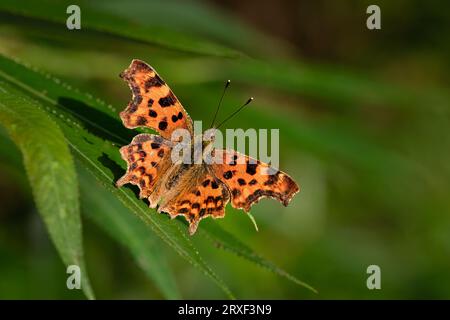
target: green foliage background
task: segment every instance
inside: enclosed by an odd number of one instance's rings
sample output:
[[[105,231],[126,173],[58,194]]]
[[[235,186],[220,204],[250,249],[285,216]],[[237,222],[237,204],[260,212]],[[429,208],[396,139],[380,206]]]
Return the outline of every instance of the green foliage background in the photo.
[[[382,31],[368,31],[365,26],[367,1],[281,1],[291,12],[289,18],[269,10],[270,1],[251,7],[257,15],[272,17],[273,24],[284,22],[296,36],[285,37],[245,21],[246,7],[228,7],[204,1],[76,1],[81,8],[82,30],[70,31],[65,27],[67,7],[72,1],[0,1],[0,298],[94,298],[171,298],[283,298],[287,299],[334,298],[450,298],[450,199],[449,76],[449,7],[438,1],[381,1]],[[266,199],[251,210],[261,230],[257,233],[247,215],[228,207],[226,219],[202,222],[197,236],[188,237],[184,220],[171,221],[147,208],[144,202],[137,200],[134,187],[117,189],[112,184],[126,167],[117,151],[137,133],[123,128],[117,114],[130,100],[130,91],[118,75],[135,58],[148,61],[169,84],[194,119],[210,122],[225,79],[233,80],[220,114],[222,118],[250,96],[256,97],[254,104],[226,125],[230,128],[280,128],[281,168],[298,180],[303,189],[287,208]],[[67,291],[65,265],[74,263],[87,268],[82,291]],[[372,292],[366,288],[366,268],[375,263],[382,269],[382,290]]]

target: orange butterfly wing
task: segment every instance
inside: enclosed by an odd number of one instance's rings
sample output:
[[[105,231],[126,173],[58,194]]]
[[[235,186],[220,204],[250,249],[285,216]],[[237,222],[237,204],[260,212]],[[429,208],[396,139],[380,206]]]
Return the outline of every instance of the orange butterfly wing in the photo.
[[[139,198],[146,198],[150,196],[153,190],[153,188],[158,179],[165,173],[160,171],[163,166],[164,159],[169,154],[172,147],[171,142],[157,135],[144,134],[140,134],[133,138],[130,144],[125,146],[120,149],[121,156],[127,163],[127,172],[115,183],[119,187],[127,183],[130,183],[138,186],[140,190]]]
[[[198,226],[200,220],[207,217],[220,218],[225,217],[225,207],[229,200],[230,196],[227,188],[219,179],[215,178],[205,170],[203,174],[191,177],[192,180],[187,189],[180,193],[179,196],[172,200],[166,205],[160,208],[160,211],[169,213],[169,215],[173,218],[178,215],[183,215],[189,223],[189,231],[191,235],[194,234]]]
[[[291,199],[300,189],[293,179],[286,174],[271,167],[267,164],[254,159],[233,150],[227,150],[215,149],[215,155],[224,161],[220,164],[212,164],[214,174],[227,186],[231,194],[231,205],[236,208],[241,208],[245,211],[248,212],[253,204],[258,202],[263,197],[268,197],[273,198],[279,201],[286,207]]]
[[[134,59],[128,68],[120,75],[128,84],[132,92],[132,99],[124,111],[119,114],[126,128],[147,127],[155,130],[160,133],[162,137],[170,140],[172,132],[179,128],[184,128],[192,132],[192,120],[171,90],[151,66],[140,60]]]

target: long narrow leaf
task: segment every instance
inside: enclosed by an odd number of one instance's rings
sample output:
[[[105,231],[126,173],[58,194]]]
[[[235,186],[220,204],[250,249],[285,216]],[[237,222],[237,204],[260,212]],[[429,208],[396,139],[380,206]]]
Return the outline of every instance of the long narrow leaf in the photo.
[[[97,11],[90,6],[88,1],[78,1],[78,5],[80,9],[81,33],[85,29],[103,33],[122,37],[127,39],[146,43],[177,51],[200,54],[227,57],[238,57],[240,54],[235,50],[207,41],[172,31],[168,29],[155,26],[149,27],[137,24],[110,14]],[[66,28],[66,21],[70,14],[66,13],[68,7],[74,3],[70,1],[28,0],[22,0],[19,7],[16,2],[8,0],[2,0],[0,3],[0,11],[22,17],[36,19],[50,23],[55,24],[57,28],[67,29],[67,32],[72,32]],[[149,12],[149,18],[155,13]]]
[[[42,105],[15,89],[5,82],[0,81],[0,122],[7,130],[10,136],[21,150],[24,163],[39,213],[41,214],[51,238],[57,249],[65,265],[76,265],[80,267],[82,279],[82,288],[88,298],[93,299],[94,295],[89,282],[83,256],[81,224],[79,211],[78,190],[78,185],[73,160],[63,134],[59,128],[42,109]]]

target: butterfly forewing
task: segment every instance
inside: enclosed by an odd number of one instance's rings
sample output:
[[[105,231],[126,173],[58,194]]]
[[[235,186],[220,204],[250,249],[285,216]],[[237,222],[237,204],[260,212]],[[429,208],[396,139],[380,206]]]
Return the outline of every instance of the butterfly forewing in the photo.
[[[132,98],[125,110],[119,114],[126,128],[148,127],[160,133],[162,137],[170,140],[172,132],[179,128],[184,128],[192,132],[192,121],[180,102],[166,83],[156,72],[151,66],[140,60],[135,59],[125,71],[120,75],[128,84],[132,92]]]

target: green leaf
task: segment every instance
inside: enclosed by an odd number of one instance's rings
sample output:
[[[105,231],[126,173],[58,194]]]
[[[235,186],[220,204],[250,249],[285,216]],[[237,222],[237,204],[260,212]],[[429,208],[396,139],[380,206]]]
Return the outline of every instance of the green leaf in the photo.
[[[10,136],[21,150],[24,163],[31,186],[38,210],[45,223],[51,238],[57,249],[65,265],[78,265],[81,270],[83,291],[89,299],[93,299],[94,295],[88,279],[83,257],[81,223],[79,211],[78,186],[73,160],[66,142],[60,129],[43,110],[42,105],[28,97],[5,82],[0,81],[0,122],[7,130]]]
[[[81,30],[72,31],[67,29],[66,24],[66,19],[70,16],[66,12],[68,6],[74,3],[70,1],[28,0],[21,1],[19,7],[15,1],[7,0],[0,1],[0,10],[7,13],[17,16],[35,19],[49,23],[56,24],[55,28],[62,28],[68,32],[84,32],[84,30],[88,30],[121,37],[129,40],[141,42],[173,50],[189,53],[226,57],[237,57],[241,55],[238,52],[232,49],[214,43],[156,26],[150,27],[93,9],[88,1],[78,1],[77,5],[80,7],[81,15]],[[150,18],[155,13],[148,13]]]
[[[32,72],[6,58],[0,56],[0,78],[10,82],[19,87],[23,93],[41,101],[46,111],[57,121],[75,156],[96,179],[121,201],[128,208],[152,228],[154,233],[162,239],[180,255],[214,281],[230,298],[234,298],[233,294],[218,276],[211,269],[202,258],[184,229],[172,221],[166,216],[157,214],[138,198],[134,190],[130,188],[116,188],[114,184],[117,179],[125,171],[125,165],[120,157],[116,141],[122,145],[129,140],[120,135],[130,136],[133,132],[129,130],[124,130],[118,121],[104,113],[99,114],[97,108],[107,107],[107,106],[92,97],[70,88],[67,84],[62,84],[58,79],[48,80],[52,78]],[[44,92],[35,89],[46,83]],[[102,119],[102,125],[98,124],[94,119]],[[97,107],[91,108],[91,104]]]
[[[96,182],[81,166],[79,171],[82,206],[82,212],[95,222],[100,227],[107,231],[111,236],[129,250],[140,267],[161,291],[165,298],[170,299],[180,299],[180,294],[176,286],[174,278],[163,251],[161,249],[161,243],[157,237],[135,216],[115,197]]]
[[[260,56],[267,54],[281,53],[286,51],[286,43],[282,43],[282,40],[266,35],[247,24],[221,10],[215,6],[204,1],[196,1],[174,0],[170,1],[160,0],[134,0],[131,6],[129,2],[117,0],[103,1],[91,2],[92,6],[98,10],[110,12],[114,14],[140,23],[151,28],[157,26],[189,34],[194,34],[205,39],[209,39],[220,40],[221,43],[228,44],[245,52],[253,55]],[[152,12],[152,19],[148,18],[148,12]],[[267,46],[268,41],[273,45]]]

